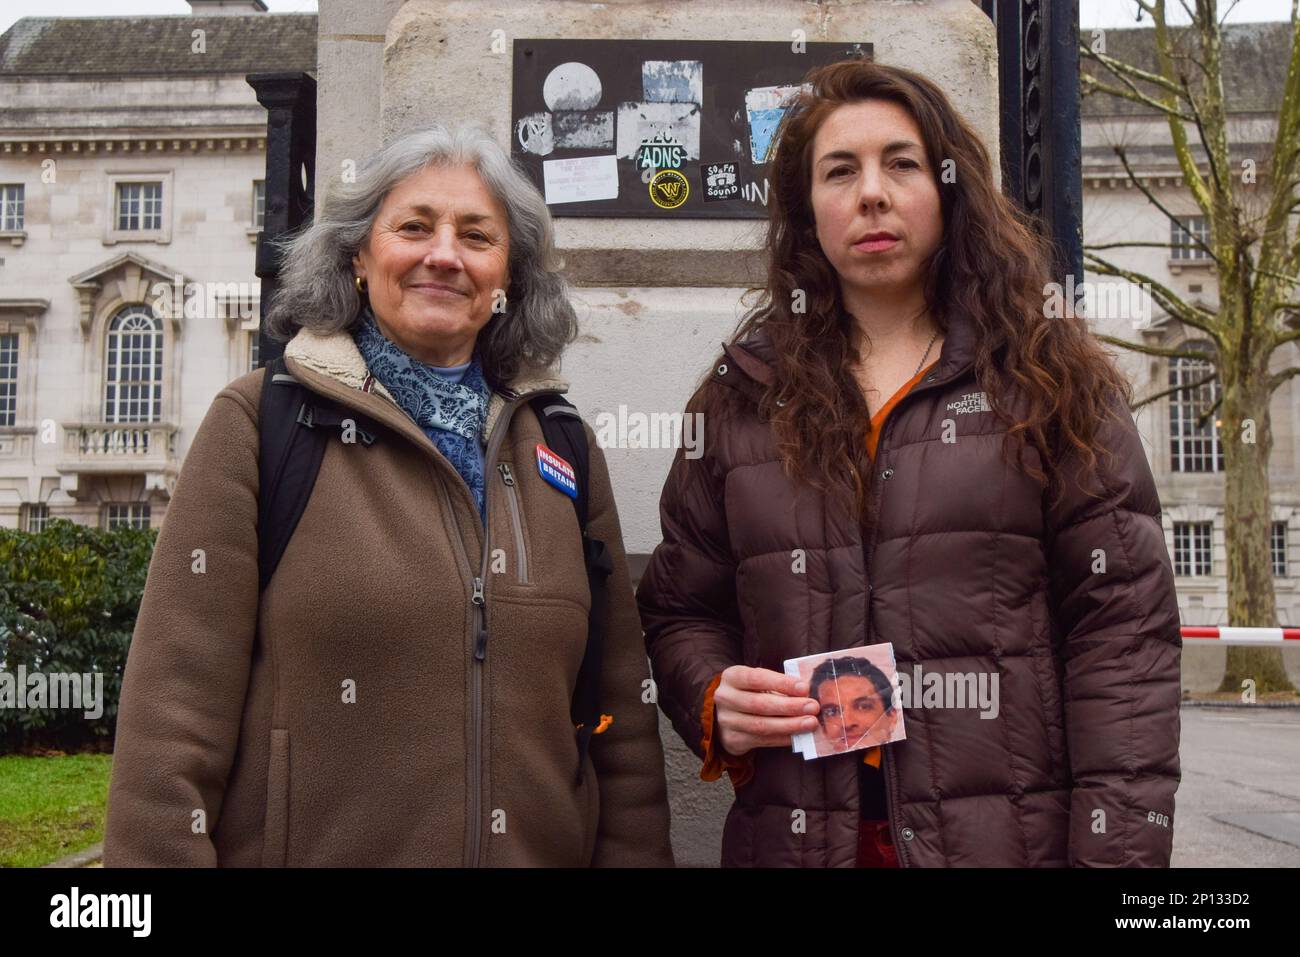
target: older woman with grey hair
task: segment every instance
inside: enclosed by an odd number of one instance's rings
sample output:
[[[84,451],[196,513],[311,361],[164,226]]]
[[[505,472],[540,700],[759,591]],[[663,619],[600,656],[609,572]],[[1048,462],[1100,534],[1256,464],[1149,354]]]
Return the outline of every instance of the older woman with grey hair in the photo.
[[[123,682],[105,842],[105,865],[672,866],[663,760],[640,627],[603,454],[584,423],[571,462],[547,442],[545,419],[567,387],[552,371],[577,325],[555,266],[552,227],[544,200],[492,138],[480,130],[435,127],[404,134],[362,165],[354,182],[334,183],[311,225],[286,243],[282,283],[267,315],[270,334],[287,342],[282,362],[239,378],[218,393],[192,442],[156,544]],[[600,592],[587,576],[592,540],[606,543],[608,583]],[[600,721],[575,721],[584,683]],[[292,419],[271,417],[287,403]]]

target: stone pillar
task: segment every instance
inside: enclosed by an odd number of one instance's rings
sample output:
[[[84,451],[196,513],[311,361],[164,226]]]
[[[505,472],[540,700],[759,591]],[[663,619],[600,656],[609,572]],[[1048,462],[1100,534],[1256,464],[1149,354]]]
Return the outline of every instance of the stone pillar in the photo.
[[[785,41],[801,29],[809,42],[871,42],[875,60],[919,70],[940,84],[987,144],[996,166],[1000,150],[996,39],[992,22],[971,0],[930,0],[916,3],[852,2],[813,5],[799,0],[713,0],[709,2],[518,2],[491,0],[469,4],[430,0],[380,0],[370,4],[320,0],[317,197],[351,160],[358,163],[392,136],[424,124],[479,123],[494,133],[503,145],[511,143],[512,40],[546,38]],[[563,373],[572,383],[570,397],[593,425],[599,412],[679,412],[744,312],[739,296],[758,273],[742,253],[761,248],[763,221],[735,219],[684,219],[556,218],[556,233],[582,326],[580,338],[565,356]],[[716,866],[723,818],[732,796],[729,784],[699,782],[697,763],[664,720],[677,858],[682,865]],[[672,449],[606,449],[628,552],[635,557],[651,552],[659,539],[657,504]]]

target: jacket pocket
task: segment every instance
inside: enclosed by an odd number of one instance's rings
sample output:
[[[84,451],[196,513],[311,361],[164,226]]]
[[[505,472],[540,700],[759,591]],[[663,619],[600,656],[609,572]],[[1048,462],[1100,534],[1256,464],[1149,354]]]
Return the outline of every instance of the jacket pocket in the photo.
[[[270,733],[270,755],[267,782],[266,810],[262,867],[286,867],[289,800],[289,732],[285,729],[272,729]]]
[[[517,560],[518,580],[520,584],[529,584],[527,556],[522,525],[521,511],[514,477],[510,465],[503,462],[498,465],[498,471],[505,487],[506,497]]]

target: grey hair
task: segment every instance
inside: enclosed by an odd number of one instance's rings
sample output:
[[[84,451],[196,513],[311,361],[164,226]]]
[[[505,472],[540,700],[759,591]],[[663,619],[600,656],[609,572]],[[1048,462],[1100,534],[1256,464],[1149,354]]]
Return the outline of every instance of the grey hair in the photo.
[[[302,326],[321,336],[354,328],[360,320],[361,302],[355,286],[352,260],[366,242],[384,199],[398,183],[430,166],[472,166],[508,215],[510,284],[505,312],[494,314],[480,332],[476,346],[489,383],[504,386],[522,371],[552,367],[577,333],[577,317],[567,297],[567,284],[559,274],[551,216],[542,195],[494,138],[480,127],[468,126],[451,130],[437,124],[404,133],[362,163],[353,182],[334,182],[317,209],[314,221],[300,232],[275,242],[283,257],[279,285],[266,313],[266,331],[273,339],[288,340]]]

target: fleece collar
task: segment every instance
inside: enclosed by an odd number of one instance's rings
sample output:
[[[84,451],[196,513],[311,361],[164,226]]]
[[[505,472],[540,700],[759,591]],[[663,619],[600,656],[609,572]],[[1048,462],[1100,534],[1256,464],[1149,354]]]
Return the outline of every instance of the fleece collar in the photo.
[[[352,388],[380,395],[400,409],[392,394],[377,380],[370,376],[365,362],[350,332],[345,330],[325,336],[317,335],[303,326],[286,345],[284,355],[312,370]],[[496,421],[507,402],[541,393],[566,393],[570,384],[551,370],[521,374],[508,384],[508,395],[494,390],[489,400],[484,436],[490,435]]]

